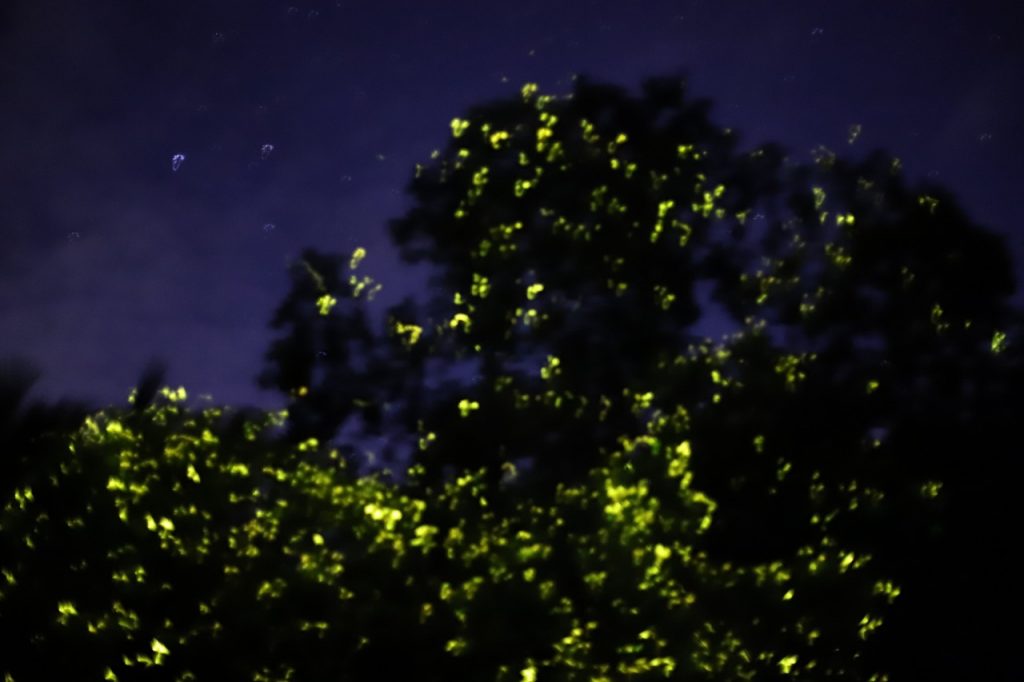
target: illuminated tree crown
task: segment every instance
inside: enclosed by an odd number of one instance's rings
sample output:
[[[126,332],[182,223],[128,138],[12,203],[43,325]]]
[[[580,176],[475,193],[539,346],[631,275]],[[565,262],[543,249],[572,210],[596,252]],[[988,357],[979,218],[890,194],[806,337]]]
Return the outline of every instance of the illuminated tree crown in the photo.
[[[449,144],[416,170],[409,189],[417,205],[389,227],[403,258],[433,266],[433,287],[376,317],[368,309],[380,286],[365,271],[365,249],[342,255],[307,251],[292,267],[292,287],[272,322],[282,333],[268,353],[261,381],[290,395],[289,409],[280,414],[187,408],[183,389],[167,389],[127,410],[109,409],[34,439],[16,438],[0,508],[0,638],[18,654],[0,669],[10,679],[204,680],[421,679],[567,680],[740,679],[866,680],[996,677],[1010,638],[991,627],[957,628],[950,619],[993,624],[1010,578],[1003,525],[1014,499],[1006,449],[1021,409],[1020,315],[1007,302],[1013,287],[1009,260],[998,238],[971,224],[945,189],[906,187],[897,161],[877,152],[852,162],[819,148],[810,163],[791,162],[776,145],[739,152],[738,135],[710,123],[707,102],[689,99],[677,79],[649,80],[639,95],[580,79],[569,97],[540,95],[536,86],[452,120]],[[369,436],[386,436],[385,464],[396,465],[404,448],[413,458],[397,472],[358,475],[352,461]],[[708,316],[734,332],[714,341],[697,332]]]

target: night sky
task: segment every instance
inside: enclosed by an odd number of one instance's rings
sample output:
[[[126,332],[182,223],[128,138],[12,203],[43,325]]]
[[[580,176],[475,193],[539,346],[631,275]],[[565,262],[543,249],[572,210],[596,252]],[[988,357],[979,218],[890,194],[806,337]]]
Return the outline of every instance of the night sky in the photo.
[[[170,365],[166,381],[222,402],[278,407],[283,398],[256,388],[254,380],[272,335],[267,322],[288,289],[287,263],[307,246],[337,253],[367,247],[366,271],[386,286],[377,302],[384,306],[423,285],[426,271],[403,267],[390,247],[385,224],[410,206],[402,192],[415,166],[448,141],[450,120],[478,102],[516,95],[524,82],[538,82],[543,93],[566,94],[575,73],[633,88],[650,75],[686,74],[691,94],[713,100],[713,120],[738,131],[743,149],[774,139],[799,159],[819,144],[855,157],[880,147],[901,158],[907,178],[944,183],[978,223],[1005,234],[1018,262],[1024,261],[1024,228],[1017,205],[1024,183],[1024,12],[1014,2],[916,0],[854,1],[601,0],[496,2],[488,0],[330,0],[178,0],[3,0],[0,14],[0,357],[28,358],[44,373],[33,394],[121,404],[149,358],[162,357]],[[847,131],[857,123],[862,132],[851,147]]]

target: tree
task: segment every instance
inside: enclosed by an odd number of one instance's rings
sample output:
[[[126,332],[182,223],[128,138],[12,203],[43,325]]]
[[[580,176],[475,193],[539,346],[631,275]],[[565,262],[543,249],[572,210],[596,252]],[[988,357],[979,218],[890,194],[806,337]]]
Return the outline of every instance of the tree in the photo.
[[[541,96],[528,84],[518,98],[478,107],[452,122],[452,139],[409,184],[417,207],[390,225],[403,257],[435,266],[433,286],[422,310],[410,300],[388,312],[388,329],[373,333],[359,299],[369,285],[343,257],[308,252],[295,270],[295,286],[274,322],[287,332],[269,353],[264,383],[292,393],[293,437],[329,437],[345,424],[408,439],[430,485],[452,480],[461,470],[485,467],[485,489],[500,490],[503,472],[527,468],[516,491],[550,503],[561,487],[582,483],[597,464],[656,425],[676,430],[667,442],[692,443],[692,484],[716,503],[713,520],[695,548],[739,568],[800,560],[813,572],[837,561],[840,572],[862,560],[900,585],[890,627],[864,612],[865,659],[904,678],[1011,675],[1001,652],[1011,648],[995,624],[1001,604],[1019,604],[1019,589],[996,557],[1008,550],[1005,525],[1015,518],[1007,443],[1020,404],[1021,354],[1007,341],[1020,331],[1020,313],[1009,306],[1013,271],[1001,239],[971,223],[948,190],[935,186],[909,188],[899,174],[900,162],[878,151],[852,162],[819,147],[811,164],[792,161],[775,144],[740,153],[736,135],[710,123],[708,102],[688,98],[678,78],[647,81],[640,96],[580,78],[569,97]],[[693,332],[702,314],[731,321],[737,333],[714,344]],[[800,608],[828,608],[812,590]],[[956,619],[992,624],[965,634]]]
[[[584,680],[653,679],[1013,679],[1011,630],[1000,626],[1021,609],[1008,532],[1017,480],[1009,475],[1022,377],[1021,314],[1007,305],[1013,279],[1000,240],[972,225],[942,188],[908,189],[881,153],[854,164],[821,152],[814,164],[789,163],[775,146],[744,153],[675,82],[649,81],[641,97],[581,81],[570,99],[538,97],[535,88],[452,121],[454,140],[411,184],[420,206],[391,226],[407,257],[429,259],[438,270],[432,301],[393,306],[379,331],[365,304],[377,286],[359,271],[362,255],[303,254],[275,323],[286,331],[270,350],[262,381],[289,391],[291,406],[281,413],[186,406],[184,389],[159,388],[163,369],[151,365],[127,406],[90,412],[22,408],[31,376],[0,382],[5,475],[0,484],[0,673],[7,679],[205,680],[406,679]],[[411,441],[416,457],[404,472],[359,475],[350,464],[361,437],[378,434]],[[695,323],[717,305],[739,330],[716,343],[696,338]]]
[[[30,471],[36,458],[44,457],[51,448],[60,448],[60,434],[66,435],[74,431],[85,417],[97,408],[83,403],[63,400],[54,405],[28,400],[29,392],[41,373],[31,362],[17,358],[0,359],[0,444],[0,499],[7,499],[17,485]]]
[[[0,672],[14,680],[380,679],[644,679],[859,678],[851,641],[875,621],[860,622],[860,608],[886,606],[894,587],[861,560],[847,560],[839,548],[825,549],[820,570],[809,570],[802,560],[738,565],[697,549],[714,518],[715,502],[691,486],[688,441],[665,447],[681,426],[677,419],[653,422],[649,433],[613,453],[580,484],[563,486],[550,504],[520,498],[510,506],[487,494],[485,469],[466,473],[438,488],[421,482],[422,467],[412,467],[406,487],[350,472],[338,452],[311,439],[294,445],[274,437],[287,415],[186,407],[184,390],[167,388],[146,408],[110,409],[87,417],[59,451],[33,463],[0,510],[0,632],[6,644]],[[829,599],[828,611],[798,606],[801,599]]]

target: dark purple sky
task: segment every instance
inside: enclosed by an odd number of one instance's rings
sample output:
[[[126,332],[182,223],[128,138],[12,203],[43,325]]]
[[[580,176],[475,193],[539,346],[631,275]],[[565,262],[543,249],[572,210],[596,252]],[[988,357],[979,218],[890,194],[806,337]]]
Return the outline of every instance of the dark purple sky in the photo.
[[[271,336],[266,323],[287,289],[286,263],[306,246],[341,252],[367,247],[367,271],[385,284],[385,303],[411,291],[421,279],[398,264],[384,227],[409,205],[401,192],[414,167],[449,137],[449,121],[480,101],[515,94],[524,82],[536,81],[545,92],[567,92],[574,72],[634,88],[644,77],[686,71],[694,95],[712,98],[717,122],[737,129],[745,147],[776,139],[798,157],[819,144],[857,155],[879,146],[901,157],[908,177],[946,183],[978,222],[1008,235],[1018,262],[1024,254],[1024,230],[1017,204],[1024,188],[1024,12],[1017,3],[952,0],[748,0],[603,0],[494,2],[489,0],[177,0],[3,0],[0,14],[0,357],[20,355],[44,370],[36,395],[122,403],[148,357],[161,356],[171,365],[167,381],[224,402],[279,406],[279,397],[256,390],[253,381]],[[845,142],[850,124],[861,124],[862,134],[851,149]],[[171,161],[174,154],[186,155],[176,173]]]

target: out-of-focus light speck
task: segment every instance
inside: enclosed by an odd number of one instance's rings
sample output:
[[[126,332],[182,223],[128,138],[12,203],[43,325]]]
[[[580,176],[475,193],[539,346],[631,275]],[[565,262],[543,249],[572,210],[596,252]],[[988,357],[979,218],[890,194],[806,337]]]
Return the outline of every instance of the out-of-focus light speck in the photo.
[[[214,46],[222,45],[225,41],[225,34],[221,32],[215,32],[212,36],[211,41]]]
[[[177,172],[180,168],[185,159],[185,154],[173,154],[171,161],[172,163],[172,171]]]
[[[991,133],[981,133],[978,138],[979,142],[984,143],[991,141],[993,137]]]
[[[275,227],[276,227],[274,223],[266,223],[263,227],[263,231],[266,233],[270,233],[270,232],[274,231]]]
[[[387,159],[385,155],[381,153],[377,153],[375,158],[379,161],[383,161]]]
[[[848,143],[852,145],[857,139],[860,135],[863,127],[859,124],[853,124],[849,126],[847,139]]]
[[[342,175],[340,179],[341,182],[345,182],[345,183],[353,181],[352,180],[352,176],[350,175]]]
[[[66,237],[67,241],[71,242],[79,240],[81,236],[79,232],[75,231],[71,231],[73,232],[68,233]]]
[[[810,33],[813,36],[819,36],[823,35],[824,31],[825,30],[821,27],[813,27]]]
[[[307,20],[312,20],[316,19],[319,15],[319,11],[315,10],[310,10],[307,15]]]
[[[261,159],[266,160],[274,150],[274,144],[262,144],[260,152]]]

